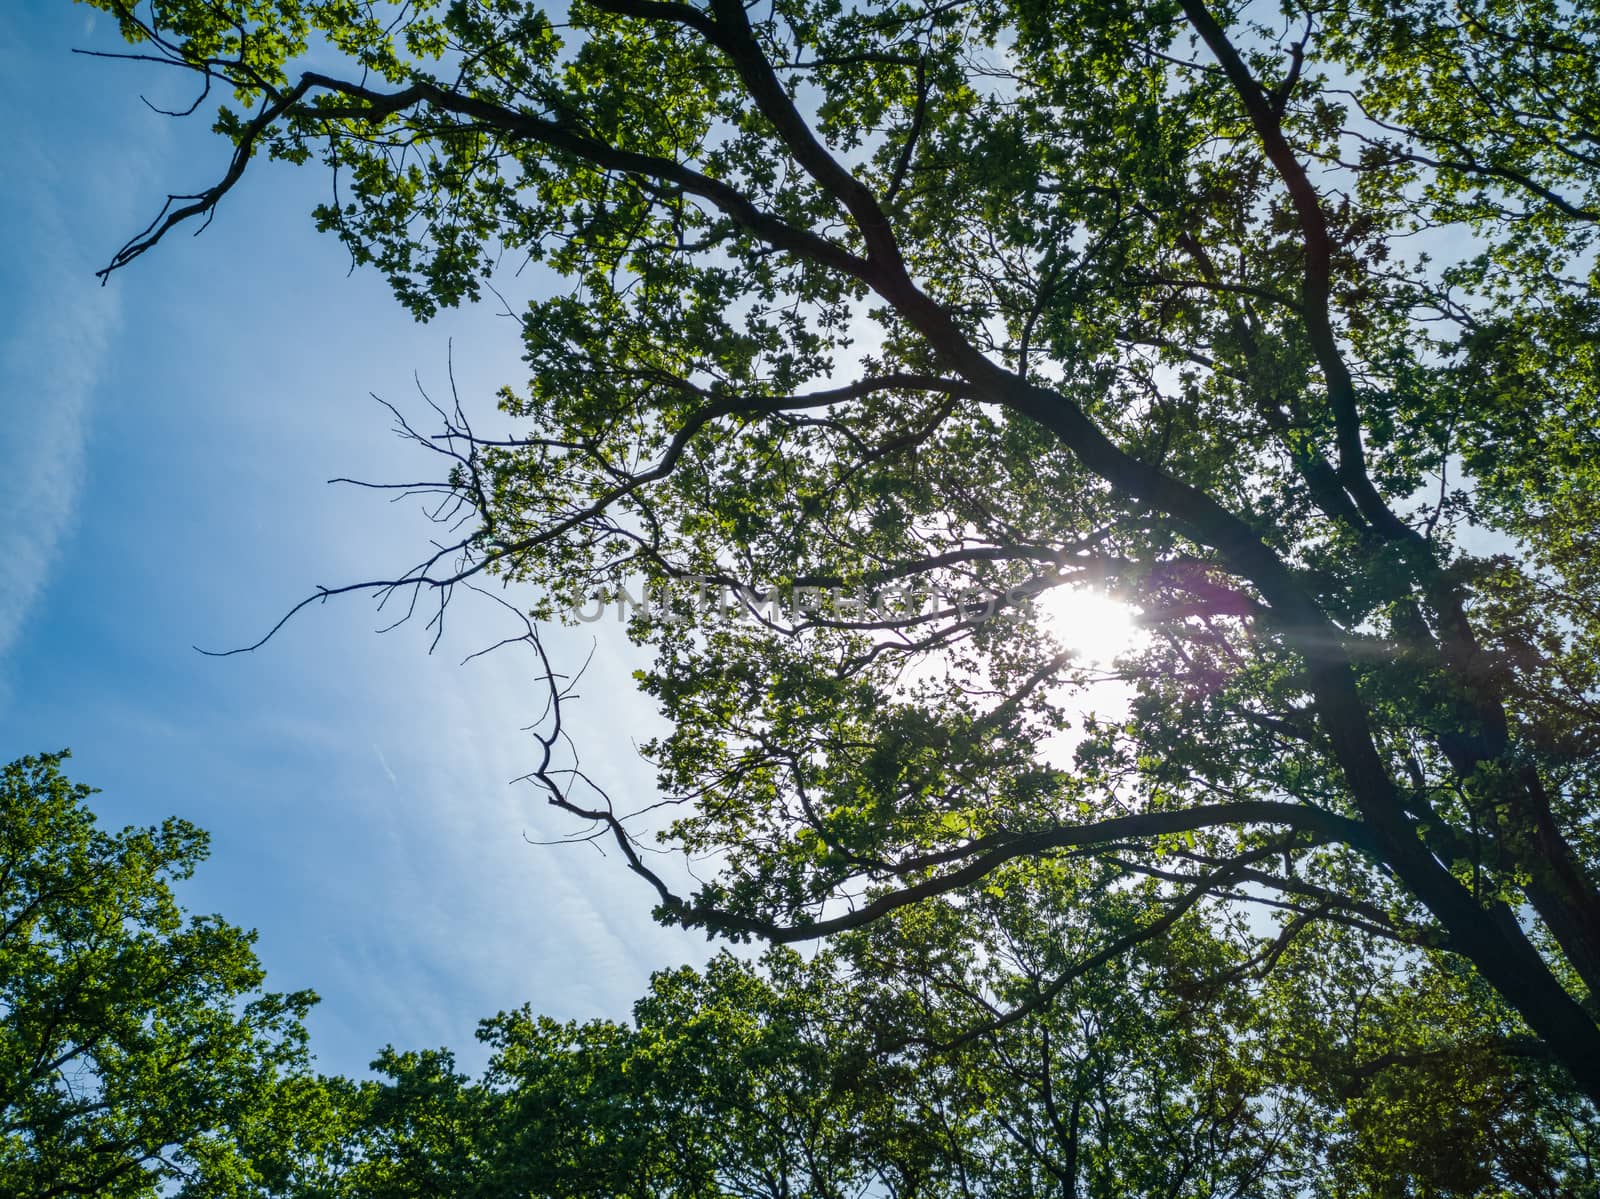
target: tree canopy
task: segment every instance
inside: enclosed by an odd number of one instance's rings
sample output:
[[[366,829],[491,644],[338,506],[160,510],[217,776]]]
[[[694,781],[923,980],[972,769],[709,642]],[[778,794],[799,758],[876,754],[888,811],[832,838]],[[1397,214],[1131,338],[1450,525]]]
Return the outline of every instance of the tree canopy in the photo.
[[[1157,880],[1108,890],[1091,862],[1013,863],[967,907],[944,896],[836,938],[811,957],[777,946],[756,962],[720,952],[705,968],[659,971],[627,1021],[557,1022],[526,1007],[481,1021],[488,1064],[477,1078],[461,1072],[450,1050],[380,1051],[367,1079],[312,1076],[300,1021],[312,996],[264,994],[248,936],[214,918],[182,920],[170,890],[203,855],[204,835],[182,822],[102,834],[56,754],[6,767],[6,848],[0,956],[0,1050],[8,1067],[0,1097],[0,1181],[8,1195],[221,1199],[829,1199],[869,1193],[899,1199],[1030,1199],[1034,1196],[1184,1196],[1600,1196],[1600,1115],[1476,977],[1442,954],[1409,963],[1350,928],[1318,928],[1279,947],[1277,968],[1261,972],[1253,933],[1238,922],[1188,920],[1116,957],[1092,953],[1103,929],[1160,918],[1166,905]],[[1026,1005],[1045,986],[1055,1002]]]
[[[558,701],[533,776],[555,802],[615,841],[670,921],[781,942],[857,933],[924,909],[951,913],[955,945],[977,940],[983,896],[1027,889],[1064,862],[1087,873],[1079,910],[1105,916],[992,1019],[1031,1019],[1087,969],[1241,911],[1263,987],[1324,938],[1350,937],[1428,979],[1473,1077],[1545,1055],[1600,1101],[1600,838],[1595,803],[1600,574],[1594,568],[1600,415],[1596,390],[1597,16],[1586,3],[1122,3],[574,0],[562,8],[512,0],[366,5],[340,0],[90,0],[118,17],[133,54],[194,72],[233,156],[213,186],[170,202],[109,264],[123,268],[184,222],[207,219],[263,157],[324,168],[332,188],[314,217],[422,319],[538,263],[521,320],[529,378],[500,392],[503,431],[475,434],[464,405],[443,409],[441,511],[467,528],[408,573],[358,586],[439,596],[486,577],[534,585],[536,617],[647,579],[740,589],[756,619],[712,622],[637,615],[629,631],[651,656],[641,680],[673,727],[649,748],[659,793],[612,800],[565,763]],[[1096,675],[1027,616],[1047,591],[1098,588],[1138,608],[1149,635],[1114,666],[1134,694],[1127,719],[1075,722],[1073,695]],[[892,584],[958,600],[779,611],[752,602],[772,586],[865,594]],[[654,832],[712,870],[679,879],[640,848]],[[1131,888],[1149,901],[1130,917],[1103,906]]]
[[[254,935],[210,916],[187,916],[174,899],[170,883],[187,878],[207,853],[206,834],[182,820],[112,833],[100,829],[86,802],[93,791],[62,774],[63,753],[14,760],[0,771],[0,1192],[21,1198],[192,1199],[279,1194],[326,1129],[330,1108],[309,1067],[303,1018],[316,997],[310,992],[268,993],[253,948]]]
[[[970,916],[940,900],[841,937],[810,959],[778,947],[753,964],[722,953],[704,969],[660,972],[628,1021],[557,1022],[523,1008],[483,1022],[479,1036],[492,1055],[481,1077],[460,1074],[449,1052],[385,1052],[347,1106],[343,1160],[322,1177],[336,1199],[566,1196],[587,1199],[811,1199],[870,1194],[902,1199],[1030,1199],[1035,1196],[1593,1196],[1600,1123],[1553,1063],[1517,1068],[1466,1048],[1487,1034],[1475,980],[1438,963],[1424,972],[1397,970],[1341,931],[1297,942],[1265,984],[1251,978],[1241,940],[1192,921],[1177,934],[1075,975],[1054,1004],[1007,1023],[993,1009],[1043,983],[1064,957],[1091,944],[1097,930],[1081,909],[1082,875],[1064,869],[983,902],[991,933],[972,943]],[[1093,900],[1131,913],[1160,903],[1151,893]]]

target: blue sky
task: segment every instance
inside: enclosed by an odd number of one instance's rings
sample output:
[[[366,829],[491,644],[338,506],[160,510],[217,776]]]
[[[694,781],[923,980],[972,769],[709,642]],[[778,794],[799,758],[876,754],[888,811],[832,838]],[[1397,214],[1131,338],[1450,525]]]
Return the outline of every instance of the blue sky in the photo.
[[[653,969],[706,957],[703,938],[654,926],[645,887],[591,848],[536,848],[525,841],[567,828],[529,789],[508,783],[532,763],[533,746],[520,730],[538,711],[527,659],[501,653],[462,667],[461,658],[506,631],[490,607],[455,609],[444,645],[430,657],[421,627],[375,636],[380,619],[361,599],[310,610],[259,653],[214,660],[191,649],[249,642],[317,583],[338,584],[410,564],[431,529],[416,508],[323,482],[336,474],[390,480],[417,475],[418,453],[395,439],[371,392],[416,411],[414,376],[442,391],[450,342],[464,398],[486,412],[493,386],[522,378],[514,325],[489,310],[452,313],[425,327],[411,323],[376,276],[349,273],[338,243],[313,231],[308,214],[326,180],[314,172],[261,163],[201,237],[178,236],[101,287],[92,274],[170,191],[199,190],[220,174],[227,149],[200,121],[172,122],[138,103],[174,85],[141,66],[71,56],[72,46],[112,47],[107,21],[68,3],[13,0],[0,27],[0,115],[10,166],[0,187],[8,246],[0,318],[0,756],[71,746],[73,776],[98,786],[101,818],[117,826],[181,814],[213,833],[213,857],[182,893],[187,905],[260,930],[259,950],[274,990],[313,986],[325,998],[311,1025],[323,1068],[358,1072],[381,1045],[448,1045],[477,1062],[470,1036],[479,1017],[526,1002],[557,1017],[623,1016]],[[653,714],[628,685],[632,661],[615,623],[563,632],[553,647],[570,666],[601,639],[575,720],[588,762],[623,796],[651,785],[632,745],[655,730]]]

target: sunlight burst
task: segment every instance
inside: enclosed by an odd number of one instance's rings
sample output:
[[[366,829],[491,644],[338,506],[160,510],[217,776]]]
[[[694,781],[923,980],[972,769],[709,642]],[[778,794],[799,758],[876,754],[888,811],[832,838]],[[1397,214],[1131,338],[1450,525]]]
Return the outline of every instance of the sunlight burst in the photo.
[[[1130,607],[1096,589],[1056,587],[1040,596],[1036,603],[1042,626],[1064,649],[1072,652],[1081,664],[1104,665],[1135,648],[1143,638],[1144,632]]]

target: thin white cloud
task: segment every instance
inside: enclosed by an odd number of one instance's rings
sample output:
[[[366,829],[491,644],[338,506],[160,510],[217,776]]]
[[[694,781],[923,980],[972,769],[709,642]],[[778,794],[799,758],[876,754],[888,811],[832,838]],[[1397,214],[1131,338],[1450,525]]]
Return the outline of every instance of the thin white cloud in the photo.
[[[398,778],[390,767],[387,760],[379,747],[375,743],[372,747],[383,772],[388,779],[391,785],[398,786]]]
[[[20,312],[0,351],[4,419],[0,421],[0,611],[0,659],[14,646],[48,581],[62,541],[72,527],[82,483],[89,411],[119,314],[115,290],[96,288],[76,257],[65,251],[71,233],[47,193],[25,200],[26,219],[38,238],[13,298]],[[18,169],[12,178],[39,178],[35,170]],[[25,158],[32,146],[15,151]]]
[[[30,47],[12,31],[0,34],[0,120],[10,131],[7,174],[0,196],[0,211],[10,228],[26,231],[8,248],[8,307],[5,330],[0,335],[0,711],[6,702],[5,661],[44,594],[63,543],[74,526],[83,479],[91,410],[121,318],[117,288],[99,288],[93,274],[96,261],[85,230],[120,229],[128,224],[130,196],[145,194],[145,177],[165,147],[164,131],[158,131],[134,152],[116,121],[95,123],[90,137],[68,138],[86,116],[70,105],[39,109],[33,100],[43,79],[58,76],[66,46]]]

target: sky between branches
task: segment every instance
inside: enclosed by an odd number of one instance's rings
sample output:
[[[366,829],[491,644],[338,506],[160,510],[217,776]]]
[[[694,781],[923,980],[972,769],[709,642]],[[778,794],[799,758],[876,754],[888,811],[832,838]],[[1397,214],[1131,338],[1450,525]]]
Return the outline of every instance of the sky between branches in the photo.
[[[181,893],[186,905],[261,931],[260,952],[274,990],[312,986],[325,997],[310,1026],[323,1069],[359,1072],[382,1045],[455,1047],[472,1064],[476,1020],[525,1001],[558,1018],[625,1015],[652,969],[707,957],[703,938],[654,926],[647,890],[590,847],[538,848],[523,840],[570,831],[512,779],[527,769],[531,744],[517,731],[538,714],[526,658],[499,653],[462,668],[461,659],[504,634],[491,605],[458,604],[437,653],[420,624],[374,637],[382,618],[362,600],[310,610],[262,652],[218,660],[194,652],[251,642],[309,589],[407,565],[431,530],[414,507],[322,483],[333,475],[410,479],[429,466],[395,437],[370,391],[414,414],[424,407],[412,376],[443,395],[450,352],[469,411],[490,413],[493,387],[521,376],[515,329],[490,306],[415,326],[372,273],[351,274],[339,245],[310,227],[320,176],[288,169],[258,171],[199,240],[178,237],[151,268],[122,272],[104,289],[93,274],[176,179],[203,185],[226,150],[202,122],[172,122],[132,100],[137,91],[168,107],[186,81],[69,53],[116,40],[104,16],[30,0],[0,22],[0,109],[14,166],[0,186],[10,250],[0,327],[0,756],[73,747],[72,776],[102,788],[95,810],[114,827],[179,814],[213,832],[213,858]],[[552,648],[573,667],[600,638],[577,717],[592,728],[586,761],[624,795],[652,782],[629,746],[653,730],[651,709],[633,694],[621,626],[609,621],[560,635]]]

